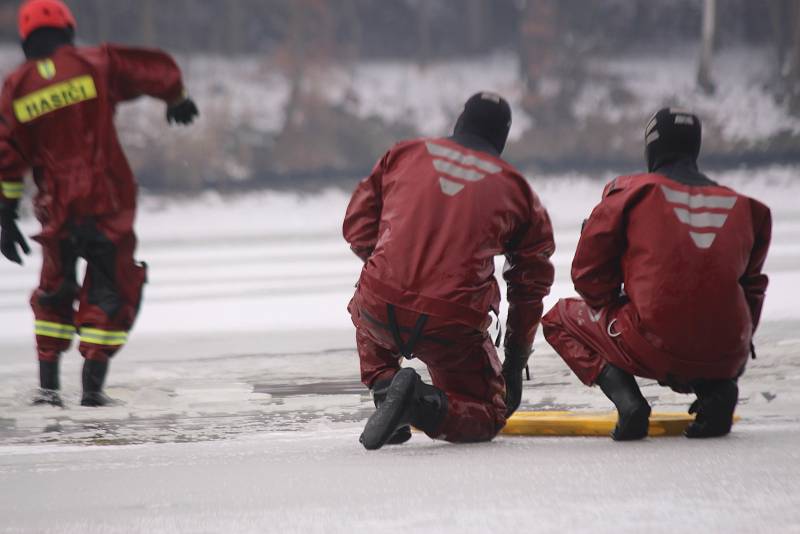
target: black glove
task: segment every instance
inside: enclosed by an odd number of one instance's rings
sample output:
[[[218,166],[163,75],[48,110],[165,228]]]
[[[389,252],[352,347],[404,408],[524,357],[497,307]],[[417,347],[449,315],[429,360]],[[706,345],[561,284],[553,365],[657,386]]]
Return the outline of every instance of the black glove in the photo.
[[[9,260],[20,265],[22,264],[22,260],[17,248],[18,245],[27,256],[31,251],[24,237],[20,231],[16,223],[17,215],[17,202],[11,203],[0,203],[0,253]]]
[[[191,98],[187,97],[177,103],[172,105],[167,108],[166,116],[168,123],[172,124],[173,122],[178,124],[185,125],[191,124],[199,114],[199,111],[194,101]]]
[[[523,376],[523,372],[526,368],[532,350],[522,350],[506,347],[505,352],[505,357],[502,367],[502,372],[506,385],[506,418],[510,417],[519,407],[521,403]]]

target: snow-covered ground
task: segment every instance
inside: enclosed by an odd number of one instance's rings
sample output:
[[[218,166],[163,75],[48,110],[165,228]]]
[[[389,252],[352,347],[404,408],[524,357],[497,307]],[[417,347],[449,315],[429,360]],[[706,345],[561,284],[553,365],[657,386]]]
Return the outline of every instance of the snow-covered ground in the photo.
[[[800,185],[797,168],[732,171],[716,178],[770,204],[775,220],[774,241],[767,267],[771,282],[758,341],[759,356],[741,382],[740,422],[730,438],[703,442],[668,437],[621,445],[606,439],[501,437],[489,444],[456,447],[418,436],[404,446],[368,453],[356,442],[372,403],[360,382],[352,329],[345,308],[361,266],[338,235],[348,193],[334,190],[315,195],[261,193],[230,199],[212,196],[181,202],[146,197],[139,219],[140,255],[151,267],[145,305],[130,344],[113,362],[107,390],[126,405],[103,410],[78,407],[80,356],[73,350],[64,357],[62,379],[67,409],[33,408],[26,403],[37,382],[31,316],[26,303],[41,261],[35,253],[22,269],[3,261],[0,268],[0,532],[344,532],[629,531],[653,531],[800,532],[800,314],[796,306],[800,285]],[[552,215],[557,233],[557,281],[548,303],[572,293],[567,273],[581,222],[599,197],[601,184],[580,175],[531,179]],[[609,404],[598,390],[582,387],[552,350],[539,340],[522,408],[608,410]],[[643,380],[643,390],[657,411],[684,411],[691,401]],[[35,221],[24,220],[25,232],[35,233]]]

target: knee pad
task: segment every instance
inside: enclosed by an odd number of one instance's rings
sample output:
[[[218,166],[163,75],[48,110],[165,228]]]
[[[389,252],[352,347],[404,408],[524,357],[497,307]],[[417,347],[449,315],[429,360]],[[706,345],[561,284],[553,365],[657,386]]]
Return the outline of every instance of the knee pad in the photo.
[[[87,277],[89,281],[89,286],[87,295],[89,304],[96,306],[102,310],[109,318],[113,318],[119,311],[124,303],[117,286],[116,265],[116,250],[113,244],[108,239],[98,239],[87,247],[85,258],[87,262]]]
[[[39,306],[46,308],[57,308],[72,307],[78,296],[80,288],[74,279],[65,278],[56,290],[51,293],[41,292],[36,296]]]

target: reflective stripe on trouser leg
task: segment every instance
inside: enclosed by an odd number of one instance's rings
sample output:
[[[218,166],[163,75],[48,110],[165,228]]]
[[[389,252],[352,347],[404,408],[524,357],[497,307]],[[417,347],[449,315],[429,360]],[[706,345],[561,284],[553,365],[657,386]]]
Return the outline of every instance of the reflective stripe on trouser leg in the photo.
[[[81,328],[80,331],[81,342],[83,343],[107,346],[120,346],[126,344],[128,337],[128,333],[125,331],[111,331],[94,328]]]
[[[47,337],[71,341],[76,331],[75,327],[71,325],[46,321],[40,320],[35,320],[35,334],[38,336]]]

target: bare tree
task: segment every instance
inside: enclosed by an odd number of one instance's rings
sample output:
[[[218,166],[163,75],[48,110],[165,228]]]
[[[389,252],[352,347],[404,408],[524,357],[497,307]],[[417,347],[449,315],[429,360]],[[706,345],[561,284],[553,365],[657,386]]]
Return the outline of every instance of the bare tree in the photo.
[[[697,75],[697,82],[701,89],[708,94],[712,94],[716,91],[711,72],[716,30],[717,5],[716,0],[704,0],[703,9],[701,49]]]
[[[768,0],[767,5],[772,27],[772,31],[779,71],[782,71],[786,66],[791,47],[793,18],[791,17],[792,5],[792,0]]]
[[[156,25],[154,0],[140,0],[140,39],[142,44],[149,45],[155,45],[156,39]]]
[[[767,5],[772,23],[773,37],[778,67],[778,83],[776,89],[778,96],[786,100],[792,112],[800,115],[800,3],[796,0],[769,0]]]
[[[357,0],[346,0],[342,2],[342,15],[346,25],[346,32],[347,38],[343,48],[343,54],[346,60],[351,61],[357,59],[363,46],[364,22],[359,14]]]
[[[526,91],[530,97],[536,99],[539,94],[539,86],[542,78],[554,62],[558,4],[553,0],[521,0],[518,5],[520,10],[518,51],[522,78],[526,86]]]
[[[285,66],[290,85],[290,94],[287,103],[284,129],[296,126],[302,113],[304,91],[308,84],[310,71],[328,63],[331,55],[336,53],[333,32],[333,16],[330,5],[324,0],[293,0],[289,3],[284,46]]]
[[[792,17],[793,25],[793,29],[792,36],[793,42],[785,75],[789,94],[791,110],[796,114],[800,114],[800,6],[796,1],[793,6],[794,12]]]
[[[418,62],[421,66],[425,66],[430,60],[432,52],[432,11],[430,2],[423,0],[418,7],[417,11],[418,15],[417,19],[418,29],[418,49],[417,47]]]
[[[242,50],[244,39],[244,32],[243,30],[245,23],[243,12],[242,0],[228,0],[226,3],[227,32],[226,47],[229,54],[233,55]]]
[[[109,11],[109,2],[106,0],[94,0],[94,8],[97,18],[97,25],[96,29],[97,35],[100,41],[106,41],[110,38],[111,32],[111,15]]]
[[[302,2],[290,2],[285,48],[286,46],[288,76],[290,84],[290,92],[285,111],[285,122],[284,129],[289,128],[295,121],[300,108],[300,101],[307,60],[307,51],[304,36],[304,6]]]
[[[489,12],[486,0],[468,0],[466,8],[468,35],[468,41],[471,52],[483,52],[486,39],[486,29]]]

